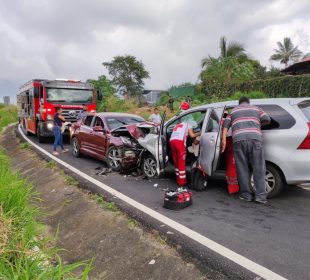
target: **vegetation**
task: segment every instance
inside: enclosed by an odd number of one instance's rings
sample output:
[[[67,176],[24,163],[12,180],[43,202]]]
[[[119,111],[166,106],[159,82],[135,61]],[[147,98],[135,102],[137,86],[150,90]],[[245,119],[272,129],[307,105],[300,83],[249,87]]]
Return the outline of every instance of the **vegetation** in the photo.
[[[34,207],[32,202],[38,198],[36,193],[34,193],[31,186],[10,170],[10,163],[8,158],[2,150],[0,150],[0,242],[0,279],[87,279],[88,272],[90,271],[91,265],[83,262],[68,265],[64,265],[57,253],[57,249],[52,249],[49,244],[49,240],[42,237],[43,227],[36,220],[39,214],[38,208]],[[82,275],[75,276],[74,271],[82,266],[86,266]]]
[[[259,80],[248,81],[240,83],[217,83],[208,85],[204,88],[209,100],[210,99],[226,99],[232,96],[236,91],[240,91],[246,93],[253,91],[259,91],[265,93],[267,98],[284,97],[305,97],[309,96],[310,88],[310,74],[306,75],[288,76],[279,77],[271,79]]]
[[[8,106],[6,107],[2,105],[0,107],[0,131],[9,124],[17,121],[17,110],[16,106]]]
[[[115,90],[112,84],[112,81],[107,78],[106,76],[102,75],[103,76],[99,76],[97,80],[93,80],[89,79],[88,82],[90,82],[94,85],[94,89],[100,91],[103,95],[103,100],[97,103],[97,110],[100,112],[105,111],[109,111],[108,108],[107,100],[115,94]]]
[[[150,77],[149,72],[145,68],[144,64],[136,59],[136,57],[129,55],[123,56],[115,56],[111,62],[104,62],[102,63],[107,69],[112,78],[112,83],[116,86],[117,92],[121,93],[125,96],[131,97],[135,97],[139,98],[142,95],[144,83],[144,80]]]
[[[294,45],[289,37],[285,37],[282,42],[277,42],[278,49],[273,49],[275,53],[269,58],[272,60],[279,61],[279,62],[284,64],[286,68],[289,62],[297,62],[300,57],[302,56],[302,52],[298,49],[298,47]]]
[[[104,197],[97,194],[92,194],[92,199],[94,199],[97,203],[99,205],[103,208],[104,208],[113,212],[119,212],[119,209],[114,202],[107,202],[104,198]]]

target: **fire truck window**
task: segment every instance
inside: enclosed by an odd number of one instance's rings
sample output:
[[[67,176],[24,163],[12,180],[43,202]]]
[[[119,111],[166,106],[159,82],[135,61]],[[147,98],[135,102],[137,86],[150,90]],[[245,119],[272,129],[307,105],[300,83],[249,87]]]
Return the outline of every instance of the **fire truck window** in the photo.
[[[87,126],[91,126],[92,120],[93,120],[93,116],[87,116],[84,120],[83,124]]]

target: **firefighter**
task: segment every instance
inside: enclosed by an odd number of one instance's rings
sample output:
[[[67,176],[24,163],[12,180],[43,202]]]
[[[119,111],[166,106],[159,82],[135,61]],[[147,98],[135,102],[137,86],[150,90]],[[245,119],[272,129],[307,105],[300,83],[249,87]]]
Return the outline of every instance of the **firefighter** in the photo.
[[[175,167],[175,172],[178,185],[182,187],[187,184],[186,177],[186,147],[187,137],[195,138],[199,136],[200,132],[195,133],[190,122],[183,122],[176,125],[173,130],[170,140],[170,144],[172,155],[173,160]]]
[[[229,194],[239,193],[239,188],[237,174],[237,170],[234,157],[233,150],[232,134],[231,129],[230,129],[227,134],[226,141],[226,148],[224,154],[225,161],[226,165],[226,179],[228,187],[228,190]],[[223,123],[228,114],[228,111],[225,111],[223,118]]]

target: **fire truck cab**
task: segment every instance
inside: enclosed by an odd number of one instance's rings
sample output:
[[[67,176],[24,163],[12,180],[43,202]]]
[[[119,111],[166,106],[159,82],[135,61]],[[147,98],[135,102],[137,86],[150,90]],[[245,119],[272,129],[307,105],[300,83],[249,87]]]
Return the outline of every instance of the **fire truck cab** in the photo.
[[[87,82],[82,82],[78,80],[56,79],[57,80],[34,79],[20,87],[17,97],[18,115],[20,124],[25,134],[36,134],[39,142],[43,141],[45,137],[49,137],[53,135],[53,115],[54,117],[56,107],[61,107],[66,121],[72,123],[77,121],[78,115],[83,108],[83,106],[86,106],[88,112],[92,113],[96,112],[96,101],[102,99],[102,94],[95,91],[92,84]],[[69,131],[65,130],[65,134],[69,133]]]

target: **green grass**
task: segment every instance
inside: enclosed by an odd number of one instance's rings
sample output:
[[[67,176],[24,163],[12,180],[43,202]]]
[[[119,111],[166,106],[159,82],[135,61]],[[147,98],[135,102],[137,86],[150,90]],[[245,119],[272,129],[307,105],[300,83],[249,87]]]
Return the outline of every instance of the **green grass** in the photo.
[[[9,124],[15,122],[17,122],[18,119],[17,114],[17,110],[16,106],[10,105],[12,106],[3,107],[5,106],[0,106],[0,131]]]
[[[38,208],[34,207],[32,202],[38,198],[31,186],[19,177],[20,176],[10,170],[10,162],[3,150],[0,150],[0,256],[0,278],[5,280],[14,279],[86,279],[91,267],[91,263],[81,262],[68,265],[63,264],[61,258],[57,255],[58,250],[50,247],[47,239],[41,237],[43,228],[36,220],[40,214]],[[83,273],[77,276],[73,273],[76,269],[84,267]]]
[[[99,204],[102,208],[109,210],[113,212],[119,212],[119,209],[114,202],[108,202],[104,199],[105,198],[97,194],[92,194],[92,199],[96,201],[98,205]]]
[[[45,166],[48,168],[51,168],[52,169],[56,167],[56,162],[53,160],[48,160],[50,161],[46,162]]]
[[[26,149],[30,147],[30,144],[27,142],[23,142],[25,143],[21,143],[19,146],[20,149]]]
[[[74,186],[78,186],[79,184],[79,182],[72,177],[70,176],[65,176],[65,183],[68,185]]]
[[[139,225],[139,222],[133,219],[128,219],[128,226],[131,227],[135,227]]]

